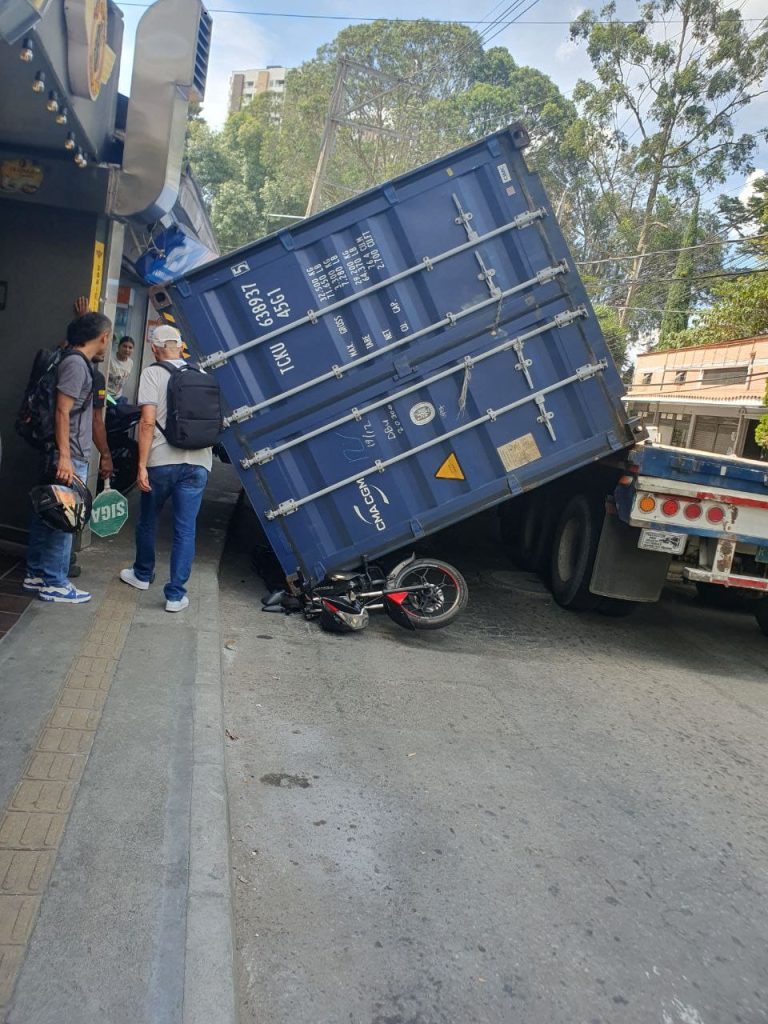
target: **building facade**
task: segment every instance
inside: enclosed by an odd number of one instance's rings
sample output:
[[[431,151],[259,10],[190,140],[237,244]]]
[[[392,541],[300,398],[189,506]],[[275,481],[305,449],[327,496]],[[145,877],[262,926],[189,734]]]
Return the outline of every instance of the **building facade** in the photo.
[[[228,113],[238,112],[258,95],[266,92],[282,95],[285,89],[286,74],[289,69],[279,66],[268,66],[264,68],[258,68],[232,72],[230,80]]]
[[[714,345],[698,346],[676,350],[652,351],[638,356],[632,382],[624,399],[631,413],[642,418],[645,424],[656,428],[660,443],[762,460],[768,459],[768,453],[755,442],[755,428],[760,418],[768,412],[765,401],[766,385],[768,381],[768,335]]]
[[[91,309],[104,311],[114,322],[116,335],[131,334],[137,340],[136,372],[140,366],[154,260],[158,253],[180,273],[218,252],[194,186],[186,181],[182,160],[189,100],[203,95],[212,21],[199,0],[157,0],[144,12],[136,35],[130,97],[118,93],[118,74],[122,55],[123,19],[118,5],[107,0],[0,0],[0,340],[4,368],[0,378],[0,494],[0,541],[25,543],[30,487],[37,482],[37,454],[15,435],[14,422],[36,351],[55,348],[63,338],[75,297],[88,296]]]

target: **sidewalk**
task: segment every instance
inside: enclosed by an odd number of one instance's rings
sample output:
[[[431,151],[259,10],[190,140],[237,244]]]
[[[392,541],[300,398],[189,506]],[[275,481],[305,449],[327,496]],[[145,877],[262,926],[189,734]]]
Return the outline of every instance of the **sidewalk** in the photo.
[[[157,584],[144,594],[119,582],[116,572],[131,561],[136,498],[132,500],[131,521],[118,537],[95,541],[81,556],[83,571],[79,584],[95,593],[91,604],[77,607],[48,606],[34,600],[0,645],[0,1020],[12,1024],[234,1024],[235,1012],[228,833],[221,702],[218,565],[238,487],[230,467],[216,465],[199,520],[198,553],[190,585],[190,608],[177,616],[165,613],[161,584],[167,560],[167,541],[159,543]]]

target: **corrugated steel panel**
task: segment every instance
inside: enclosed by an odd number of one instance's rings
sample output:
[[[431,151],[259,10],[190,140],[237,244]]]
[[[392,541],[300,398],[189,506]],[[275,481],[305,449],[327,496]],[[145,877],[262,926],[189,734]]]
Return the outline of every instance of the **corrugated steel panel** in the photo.
[[[355,563],[362,554],[379,555],[632,443],[620,398],[623,388],[538,176],[528,171],[519,148],[528,140],[523,129],[514,126],[206,266],[168,287],[168,294],[187,341],[219,379],[232,414],[223,440],[285,571],[318,578],[331,569]]]

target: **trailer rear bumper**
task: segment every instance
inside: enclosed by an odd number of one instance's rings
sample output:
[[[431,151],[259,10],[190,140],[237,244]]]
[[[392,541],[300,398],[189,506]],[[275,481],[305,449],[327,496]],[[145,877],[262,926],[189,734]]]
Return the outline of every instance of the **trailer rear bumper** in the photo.
[[[768,579],[735,574],[730,574],[726,576],[716,574],[706,569],[685,566],[682,573],[683,577],[692,582],[700,582],[752,590],[758,592],[768,592]]]

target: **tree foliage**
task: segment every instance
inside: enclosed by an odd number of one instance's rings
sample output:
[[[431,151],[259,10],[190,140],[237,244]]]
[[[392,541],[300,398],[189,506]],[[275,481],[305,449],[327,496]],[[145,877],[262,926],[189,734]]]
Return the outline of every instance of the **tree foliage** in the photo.
[[[639,18],[633,22],[617,21],[614,1],[597,11],[584,11],[571,25],[572,38],[583,41],[598,79],[593,82],[580,81],[573,93],[582,117],[568,132],[574,151],[581,154],[593,173],[612,218],[620,218],[622,201],[639,214],[637,252],[627,282],[621,323],[627,322],[637,293],[660,197],[697,194],[701,189],[723,181],[729,172],[749,169],[757,141],[753,135],[737,131],[734,119],[737,113],[762,91],[768,64],[768,30],[749,33],[738,8],[727,8],[722,0],[647,0],[639,5]],[[663,33],[654,32],[656,22],[666,24]]]

